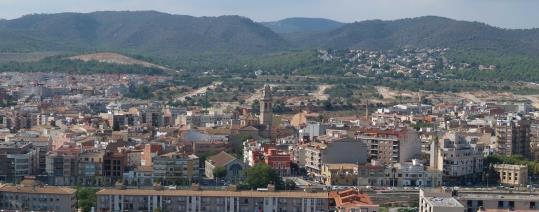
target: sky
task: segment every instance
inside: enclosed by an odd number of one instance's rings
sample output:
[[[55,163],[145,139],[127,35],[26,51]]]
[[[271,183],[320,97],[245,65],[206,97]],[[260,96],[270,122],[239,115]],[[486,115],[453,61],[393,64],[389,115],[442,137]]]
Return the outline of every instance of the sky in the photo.
[[[17,18],[26,14],[38,13],[83,12],[122,10],[153,10],[175,14],[200,16],[239,15],[251,18],[256,21],[274,21],[289,17],[312,17],[327,18],[343,22],[351,22],[375,19],[390,20],[430,15],[442,16],[459,20],[477,21],[504,28],[539,28],[539,0],[0,0],[0,18],[9,19]]]

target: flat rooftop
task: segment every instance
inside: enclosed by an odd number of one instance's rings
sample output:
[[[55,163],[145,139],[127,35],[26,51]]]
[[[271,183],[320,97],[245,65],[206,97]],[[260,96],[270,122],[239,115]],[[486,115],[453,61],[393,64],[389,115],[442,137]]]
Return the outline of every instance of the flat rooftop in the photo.
[[[459,199],[471,199],[492,200],[518,200],[535,201],[539,201],[539,194],[537,193],[532,193],[526,194],[520,193],[514,194],[516,193],[460,193],[459,195]]]
[[[269,191],[237,191],[215,190],[173,190],[137,189],[103,189],[99,191],[98,190],[97,195],[113,195],[136,196],[146,196],[150,195],[161,196],[197,196],[220,197],[268,197],[291,198],[312,198],[327,199],[329,198],[329,194],[325,192],[305,192],[283,191],[267,192]]]
[[[425,197],[426,201],[427,201],[434,207],[453,207],[464,208],[464,206],[454,198],[452,197]]]

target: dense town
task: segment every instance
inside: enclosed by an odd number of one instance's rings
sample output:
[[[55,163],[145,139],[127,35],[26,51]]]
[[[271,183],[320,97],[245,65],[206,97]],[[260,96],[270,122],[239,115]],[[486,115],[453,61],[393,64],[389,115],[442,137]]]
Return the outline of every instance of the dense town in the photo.
[[[0,109],[0,208],[27,211],[74,211],[78,209],[77,189],[96,189],[96,202],[91,211],[220,211],[333,211],[381,211],[391,207],[414,208],[424,211],[445,207],[449,211],[468,211],[510,209],[517,211],[534,210],[539,199],[539,193],[535,193],[539,164],[532,161],[539,160],[539,121],[537,111],[527,102],[486,102],[461,99],[425,104],[420,94],[412,103],[388,105],[352,115],[322,118],[321,111],[305,111],[274,115],[274,93],[270,84],[259,88],[258,110],[241,104],[231,110],[215,107],[169,105],[163,101],[127,98],[123,95],[133,86],[142,84],[150,86],[166,81],[168,77],[116,74],[77,75],[44,73],[20,74],[1,74],[0,101],[4,107]]]

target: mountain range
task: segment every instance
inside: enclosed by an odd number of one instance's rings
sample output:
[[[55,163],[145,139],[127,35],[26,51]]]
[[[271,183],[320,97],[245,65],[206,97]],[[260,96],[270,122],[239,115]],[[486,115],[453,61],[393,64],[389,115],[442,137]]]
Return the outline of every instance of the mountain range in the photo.
[[[537,55],[539,51],[539,29],[529,29],[513,30],[499,28],[476,22],[459,21],[435,16],[429,16],[389,21],[373,20],[350,23],[342,23],[326,19],[312,18],[292,18],[279,21],[258,23],[242,16],[197,17],[182,15],[174,15],[152,11],[129,12],[125,11],[108,12],[41,14],[27,15],[17,19],[7,20],[0,20],[0,52],[64,51],[69,52],[83,52],[110,51],[170,58],[175,58],[195,54],[229,54],[239,55],[260,54],[290,50],[321,48],[349,48],[388,49],[410,47],[414,48],[435,47],[496,52],[507,54],[516,54]]]

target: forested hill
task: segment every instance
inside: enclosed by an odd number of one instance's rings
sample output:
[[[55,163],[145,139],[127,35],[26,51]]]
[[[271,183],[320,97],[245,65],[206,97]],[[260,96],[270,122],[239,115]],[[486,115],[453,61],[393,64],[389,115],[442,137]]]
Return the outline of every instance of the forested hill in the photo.
[[[198,17],[175,15],[150,11],[142,12],[117,12],[69,13],[28,15],[17,19],[0,21],[0,51],[49,51],[53,50],[82,51],[100,50],[120,51],[151,55],[165,56],[189,54],[222,53],[248,54],[269,52],[283,49],[288,46],[287,42],[271,30],[247,18],[238,16]]]
[[[427,47],[437,47],[535,55],[539,52],[539,29],[519,30],[510,30],[493,27],[482,23],[461,21],[432,16],[388,21],[373,20],[345,24],[325,19],[299,18],[286,19],[276,22],[257,23],[247,18],[238,16],[198,17],[175,15],[150,11],[138,12],[107,12],[44,14],[29,15],[11,20],[0,20],[0,51],[6,52],[21,51],[110,51],[169,57],[196,54],[238,54],[245,55],[280,51],[292,49],[335,48],[358,48],[381,49],[412,47],[418,48]]]
[[[296,18],[287,18],[279,21],[269,22],[260,22],[265,26],[269,28],[277,33],[283,34],[292,33],[314,33],[325,32],[333,30],[343,26],[346,24],[328,19],[318,18],[304,18],[298,17]]]
[[[344,25],[343,27],[330,31],[313,35],[307,38],[302,38],[300,42],[304,46],[312,47],[313,46],[338,49],[347,48],[388,49],[411,47],[414,48],[434,48],[438,47],[465,50],[475,50],[506,53],[512,53],[527,54],[531,55],[539,53],[539,29],[515,30],[503,29],[476,22],[458,21],[446,18],[431,16],[414,18],[391,21],[385,21],[375,20],[358,22]]]

